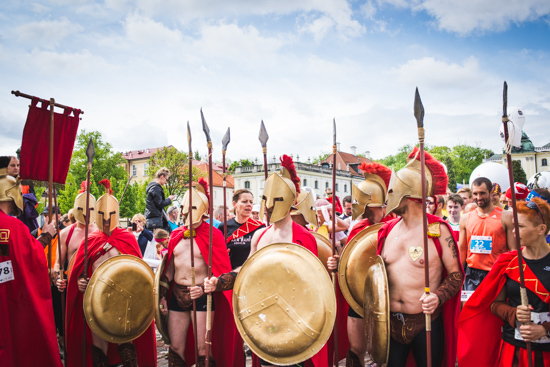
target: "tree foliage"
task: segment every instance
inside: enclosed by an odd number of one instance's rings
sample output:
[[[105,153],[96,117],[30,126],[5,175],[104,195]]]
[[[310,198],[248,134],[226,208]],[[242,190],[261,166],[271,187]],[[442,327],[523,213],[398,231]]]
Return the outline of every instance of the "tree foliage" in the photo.
[[[321,154],[313,159],[311,163],[314,165],[320,164],[320,163],[328,158],[328,156],[332,154],[333,153],[321,153]]]
[[[524,184],[527,184],[527,178],[526,174],[521,165],[521,162],[518,160],[513,160],[512,162],[512,166],[514,182],[520,182]]]
[[[167,195],[174,195],[177,197],[183,197],[183,196],[187,190],[189,182],[189,161],[188,154],[180,151],[171,146],[160,149],[148,159],[149,166],[148,171],[148,175],[151,180],[155,178],[155,173],[162,167],[166,167],[171,173],[166,185],[163,187]],[[192,167],[192,180],[197,182],[199,177],[205,176],[206,175],[196,168],[198,167]],[[194,153],[197,155],[198,151]]]
[[[228,172],[235,172],[236,167],[243,166],[253,166],[254,164],[251,160],[247,159],[241,159],[237,161],[233,161],[230,165],[228,169]]]

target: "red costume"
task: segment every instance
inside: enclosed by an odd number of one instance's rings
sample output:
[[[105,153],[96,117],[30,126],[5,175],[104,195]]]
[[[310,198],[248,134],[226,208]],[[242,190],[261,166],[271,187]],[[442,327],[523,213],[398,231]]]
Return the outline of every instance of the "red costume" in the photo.
[[[232,290],[213,293],[215,308],[212,330],[212,354],[218,366],[244,366],[244,360],[243,343],[234,322],[232,303]],[[217,277],[232,270],[223,235],[219,229],[213,228],[212,253],[212,274]],[[197,245],[207,265],[209,258],[209,223],[203,222],[195,231],[195,236],[193,240]],[[170,263],[175,248],[184,237],[185,227],[181,227],[171,232],[166,263]],[[189,327],[185,352],[185,361],[189,367],[195,362],[194,355],[195,348],[192,327]],[[167,294],[168,302],[171,295],[171,289]],[[205,337],[199,333],[198,337]],[[168,267],[164,268],[165,273]]]
[[[506,283],[507,275],[510,279],[519,280],[517,250],[501,254],[487,276],[465,304],[458,321],[458,337],[459,343],[457,356],[459,365],[464,366],[474,365],[483,367],[488,366],[511,366],[514,354],[514,346],[503,341],[501,329],[504,321],[492,313],[490,307]],[[541,300],[550,304],[549,293],[524,262],[524,276],[526,288],[538,295]],[[526,349],[520,348],[519,366],[528,366]],[[545,367],[550,365],[550,352],[542,352]]]
[[[457,331],[456,327],[457,321],[460,311],[460,291],[457,294],[443,304],[441,317],[443,322],[445,348],[442,361],[442,367],[454,367],[456,363],[457,339]],[[378,255],[381,255],[385,240],[391,231],[402,218],[397,218],[386,223],[378,232]],[[427,214],[428,224],[438,222],[447,226],[451,234],[452,230],[447,222],[440,218],[431,214]],[[438,237],[431,237],[438,252],[440,259],[442,254],[442,248]],[[411,352],[408,361],[407,366],[416,366]],[[447,278],[447,272],[445,266],[443,266],[441,279]],[[461,265],[460,270],[464,277],[464,272]],[[455,242],[456,253],[458,254],[458,248]],[[463,366],[471,366],[467,364]],[[473,364],[477,366],[479,364]]]
[[[333,202],[333,198],[336,197],[335,208],[336,212],[341,213],[343,213],[343,211],[339,198],[336,196],[334,195],[327,198],[327,201],[332,204]]]
[[[0,211],[0,278],[7,276],[8,268],[7,261],[11,261],[11,267],[13,271],[13,280],[0,281],[0,366],[49,366],[62,367],[58,348],[47,265],[42,246],[36,239],[31,236],[28,228],[17,218],[11,217]]]
[[[85,258],[84,256],[85,248],[83,244],[78,248],[72,271],[73,276],[70,277],[67,289],[66,332],[67,367],[82,367],[83,307],[83,301],[84,293],[79,291],[77,283],[80,276],[83,272]],[[99,231],[95,231],[88,236],[88,276],[91,277],[93,263],[104,254],[104,246],[107,242],[114,247],[122,254],[132,255],[142,259],[141,251],[134,235],[128,231],[117,227],[113,231],[110,237]],[[139,337],[132,341],[137,351],[138,363],[140,367],[147,367],[156,366],[156,340],[154,323]],[[87,366],[92,366],[91,346],[92,342],[91,330],[86,325],[86,348]],[[110,343],[107,355],[110,364],[121,363],[117,350],[117,345]]]

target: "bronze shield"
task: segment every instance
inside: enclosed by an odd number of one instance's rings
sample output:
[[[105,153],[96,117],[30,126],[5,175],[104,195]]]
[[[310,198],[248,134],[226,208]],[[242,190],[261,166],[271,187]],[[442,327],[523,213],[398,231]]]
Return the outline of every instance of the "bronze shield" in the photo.
[[[369,226],[358,233],[347,243],[342,252],[338,270],[339,282],[342,293],[349,305],[359,315],[363,316],[364,297],[365,283],[366,275],[370,267],[374,262],[377,255],[377,240],[378,230],[382,227],[383,223],[380,223]]]
[[[317,354],[327,341],[333,328],[336,316],[336,300],[330,277],[319,259],[303,246],[290,243],[277,243],[266,246],[249,257],[242,267],[236,279],[233,292],[233,311],[236,325],[243,339],[254,353],[263,359],[275,365],[288,365],[302,362]]]
[[[324,236],[316,232],[309,232],[314,236],[317,243],[318,255],[319,260],[320,260],[329,273],[330,272],[327,267],[328,258],[332,256],[332,245],[328,239]]]
[[[168,314],[164,315],[161,313],[160,304],[160,288],[163,287],[169,290],[169,284],[160,281],[161,276],[166,266],[167,256],[165,256],[156,271],[154,281],[154,289],[153,291],[154,295],[155,309],[154,307],[155,314],[154,316],[155,320],[155,324],[165,343],[170,345],[170,341],[168,331]]]
[[[390,341],[390,316],[389,293],[388,283],[386,271],[383,259],[379,256],[376,256],[375,260],[368,270],[366,276],[364,295],[364,320],[367,349],[368,353],[378,365],[385,365],[388,361]]]
[[[105,260],[94,272],[90,280],[84,295],[84,312],[86,320],[91,330],[104,340],[113,343],[124,343],[135,339],[148,329],[154,317],[153,281],[154,275],[150,267],[143,260],[131,255],[118,255]]]

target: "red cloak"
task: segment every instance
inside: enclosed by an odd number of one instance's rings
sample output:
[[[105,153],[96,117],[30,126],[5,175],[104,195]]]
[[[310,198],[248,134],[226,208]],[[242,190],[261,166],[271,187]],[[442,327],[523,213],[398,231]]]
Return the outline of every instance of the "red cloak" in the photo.
[[[259,228],[263,226],[264,226],[264,222],[258,221],[250,217],[242,224],[242,225],[229,236],[227,237],[226,242],[227,243],[235,239],[243,236],[254,231]]]
[[[442,367],[455,367],[456,363],[457,341],[458,340],[456,324],[460,311],[460,291],[448,301],[442,306],[442,311],[441,316],[443,321],[445,345],[442,363]],[[378,255],[380,255],[383,248],[385,239],[401,218],[397,218],[388,222],[378,231]],[[446,225],[452,236],[452,230],[447,222],[440,218],[427,213],[428,225],[437,222]],[[439,237],[434,237],[430,236],[432,239],[441,259],[442,249]],[[407,362],[407,366],[416,366],[411,352]],[[447,278],[447,271],[443,265],[443,270],[442,279]],[[464,271],[461,265],[459,267],[464,278]],[[455,241],[456,253],[459,253],[456,242]],[[460,264],[460,259],[457,260]]]
[[[244,366],[244,358],[243,343],[234,322],[232,303],[232,290],[213,293],[215,307],[214,322],[212,326],[212,352],[214,359],[219,366]],[[232,268],[222,232],[214,226],[212,244],[212,274],[217,277],[225,273],[231,272]],[[209,223],[203,222],[195,231],[194,241],[197,245],[207,265],[209,258]],[[170,238],[167,257],[167,265],[171,261],[174,249],[184,237],[185,227],[180,227],[172,232]],[[192,327],[189,327],[185,352],[185,360],[188,366],[195,363],[194,351],[195,347]],[[200,334],[196,337],[205,337]],[[168,299],[172,294],[167,294]]]
[[[31,366],[62,367],[56,333],[47,265],[42,246],[36,239],[31,236],[28,228],[18,218],[10,217],[0,210],[0,263],[11,261],[14,279],[0,284],[0,349],[0,366]]]
[[[513,354],[513,346],[511,356],[506,356],[505,350],[500,357],[500,348],[502,341],[502,333],[501,328],[504,323],[502,319],[492,314],[490,307],[491,303],[495,300],[506,282],[504,274],[508,273],[510,265],[517,270],[517,249],[500,255],[487,276],[465,304],[458,320],[458,338],[459,342],[457,355],[459,365],[464,366],[474,365],[484,367],[499,366],[499,359],[509,359],[511,366]],[[529,269],[524,262],[525,282],[526,287],[538,294],[533,287],[535,282],[529,282],[529,279],[537,279],[527,271]],[[523,347],[520,351],[520,366],[527,366],[527,353]],[[546,362],[550,357],[550,353],[543,353]],[[541,297],[545,303],[550,303],[550,299]],[[541,283],[536,282],[539,288]]]
[[[332,204],[333,202],[333,198],[336,197],[335,210],[339,213],[343,213],[343,211],[339,198],[335,195],[334,195],[327,198],[327,201]]]
[[[79,277],[83,272],[85,258],[84,253],[84,243],[77,250],[72,272],[75,276],[71,276],[67,288],[66,327],[67,367],[82,367],[83,319],[83,299],[84,293],[79,292],[77,284]],[[125,229],[115,228],[110,237],[98,230],[88,235],[88,276],[92,277],[92,268],[94,261],[102,255],[103,247],[107,242],[114,247],[122,254],[132,255],[142,259],[141,251],[134,235]],[[155,328],[154,323],[138,338],[131,342],[136,346],[139,367],[145,367],[156,366],[157,358]],[[86,325],[86,350],[87,366],[92,367],[91,348],[92,337],[90,328]],[[108,356],[110,364],[121,363],[116,349],[118,344],[109,343]]]

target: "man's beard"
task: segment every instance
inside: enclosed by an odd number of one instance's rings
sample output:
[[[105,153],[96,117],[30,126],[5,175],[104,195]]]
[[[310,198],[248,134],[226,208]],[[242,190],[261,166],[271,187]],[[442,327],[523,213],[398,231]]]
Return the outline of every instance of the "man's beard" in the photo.
[[[407,207],[406,205],[400,208],[399,207],[393,210],[393,214],[394,213],[399,216],[403,216],[407,211]]]
[[[483,209],[488,207],[491,203],[491,200],[487,200],[484,199],[480,200],[474,200],[474,201],[478,206],[479,207]]]

